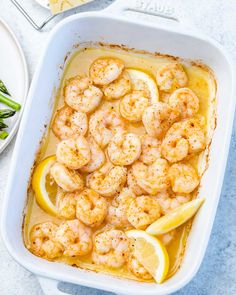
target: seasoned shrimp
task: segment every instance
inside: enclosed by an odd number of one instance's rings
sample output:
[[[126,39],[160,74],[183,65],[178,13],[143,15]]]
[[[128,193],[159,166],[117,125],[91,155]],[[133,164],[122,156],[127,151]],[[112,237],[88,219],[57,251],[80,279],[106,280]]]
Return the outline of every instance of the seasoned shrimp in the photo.
[[[55,135],[60,139],[65,139],[78,135],[85,135],[87,131],[88,127],[88,123],[87,116],[84,112],[76,111],[71,108],[67,106],[65,106],[63,107],[57,111],[52,125],[52,129]]]
[[[162,142],[161,148],[161,152],[164,158],[165,158],[170,162],[174,163],[182,160],[186,157],[188,156],[189,151],[189,147],[188,140],[182,137],[180,134],[176,133],[171,133],[172,129],[174,128],[170,128],[170,132],[168,133],[166,135],[163,141]]]
[[[174,91],[169,98],[169,103],[170,107],[178,111],[183,119],[186,118],[192,117],[198,112],[199,108],[199,99],[197,96],[191,89],[187,88],[181,88]]]
[[[172,165],[169,170],[169,175],[171,183],[172,189],[175,193],[180,193],[187,194],[192,192],[199,184],[199,177],[197,173],[193,167],[189,164],[186,164],[178,163]]]
[[[92,86],[92,82],[88,77],[82,76],[76,76],[66,81],[66,84],[64,90],[64,95],[66,104],[70,106],[72,109],[86,113],[89,113],[95,110],[99,105],[101,101],[103,94],[101,90],[93,85]]]
[[[150,104],[150,100],[148,96],[142,91],[136,91],[136,90],[131,93],[126,95],[120,102],[120,106],[119,107],[121,116],[128,120],[129,121],[134,122],[138,122],[142,120],[142,116],[145,110]]]
[[[92,189],[103,196],[108,197],[114,196],[117,193],[121,190],[126,181],[127,175],[127,169],[124,167],[118,166],[114,166],[109,163],[107,163],[99,170],[92,173],[87,176],[87,185]]]
[[[184,70],[182,65],[178,63],[163,63],[158,69],[156,75],[156,80],[160,90],[164,91],[169,92],[173,91],[178,88],[183,87],[187,84],[188,80],[188,78]]]
[[[56,203],[57,211],[60,217],[62,217],[66,219],[75,219],[76,217],[76,211],[77,197],[77,193],[67,193],[62,190],[58,190],[60,191],[57,194],[57,201]]]
[[[139,138],[136,134],[125,132],[117,132],[110,142],[107,150],[110,161],[115,165],[125,166],[130,165],[138,159],[141,153],[141,142]]]
[[[97,234],[94,240],[94,250],[92,254],[92,257],[95,264],[103,265],[114,268],[119,268],[125,264],[129,256],[129,240],[123,231],[119,230],[111,229],[113,230],[108,230]]]
[[[123,61],[117,58],[106,57],[104,58],[99,58],[94,61],[91,65],[89,71],[90,77],[95,84],[103,86],[111,83],[115,80],[121,75],[123,71],[125,66]]]
[[[143,112],[142,120],[147,133],[151,136],[155,137],[159,139],[162,139],[165,134],[170,127],[179,117],[179,112],[169,107],[168,104],[162,102],[158,102],[158,103],[152,105],[145,109],[144,114]]]
[[[142,150],[139,160],[145,164],[150,165],[154,163],[157,159],[161,157],[160,148],[160,146],[161,142],[157,139],[153,137],[147,135],[143,135],[142,137],[141,135],[141,144]]]
[[[133,173],[133,169],[131,168],[128,172],[127,180],[128,186],[134,194],[138,196],[143,195],[148,193],[144,190],[144,189],[139,186],[135,177]]]
[[[91,134],[99,145],[103,148],[106,147],[116,132],[123,131],[124,129],[124,124],[121,119],[116,113],[116,112],[110,110],[106,111],[101,110],[96,112],[91,116],[89,124],[89,129]]]
[[[165,192],[157,195],[155,198],[159,204],[160,205],[162,214],[164,215],[175,209],[181,205],[187,202],[191,199],[189,195],[187,194],[183,195],[175,194],[171,194],[167,192]]]
[[[36,225],[31,229],[30,236],[31,246],[30,244],[30,249],[35,255],[48,259],[53,259],[61,256],[63,251],[63,246],[55,240],[55,235],[58,228],[58,226],[52,222],[45,222]]]
[[[86,139],[82,136],[77,136],[79,137],[64,140],[60,142],[57,146],[56,155],[58,163],[59,162],[63,164],[67,167],[71,169],[77,169],[81,168],[87,164],[88,164],[91,158],[91,154],[89,145]]]
[[[201,151],[205,148],[206,144],[205,133],[203,129],[203,123],[197,118],[190,118],[192,119],[187,119],[173,124],[166,134],[162,142],[161,148],[161,152],[164,157],[170,162],[174,163],[182,160],[189,155],[197,153]]]
[[[187,119],[182,121],[182,128],[188,140],[189,146],[189,154],[193,154],[198,153],[205,149],[206,145],[206,139],[204,130],[205,124],[205,119],[202,117],[196,117],[198,118],[193,118]]]
[[[129,271],[135,275],[137,277],[144,280],[148,280],[152,279],[152,276],[144,267],[138,260],[136,256],[135,256],[133,252],[129,257],[128,260],[127,264]]]
[[[121,192],[112,200],[111,206],[110,207],[109,205],[107,219],[106,217],[107,222],[118,227],[126,227],[131,226],[127,218],[126,212],[129,205],[131,201],[135,198],[135,194],[129,189],[127,188],[123,188]]]
[[[108,85],[103,87],[104,94],[108,100],[115,100],[119,99],[128,93],[131,92],[132,86],[130,77],[127,71],[123,71],[119,78],[114,81]]]
[[[164,159],[159,158],[151,165],[147,165],[139,161],[133,164],[132,170],[135,178],[136,178],[138,185],[142,188],[149,194],[154,195],[159,192],[166,190],[170,185],[169,174],[168,176],[169,167],[168,162]]]
[[[92,227],[96,227],[100,225],[103,221],[105,218],[107,214],[107,209],[108,205],[106,199],[94,191],[90,189],[85,189],[77,196],[76,217],[82,221],[85,224]]]
[[[90,173],[95,171],[101,167],[104,164],[105,160],[105,156],[103,151],[94,139],[91,136],[87,138],[90,148],[91,154],[91,158],[88,164],[87,164],[80,169],[83,173],[84,172]]]
[[[86,226],[81,222],[77,219],[73,219],[75,220],[64,221],[66,222],[61,223],[57,231],[55,236],[56,240],[57,241],[63,245],[65,250],[64,249],[63,255],[72,257],[85,255],[89,253],[92,249],[92,232],[90,228]]]
[[[71,170],[64,166],[63,164],[57,162],[55,163],[54,163],[50,170],[50,173],[53,178],[59,187],[60,186],[64,191],[69,192],[80,191],[82,190],[84,185],[82,176],[76,171],[75,170]]]
[[[127,209],[127,216],[128,220],[135,228],[140,229],[146,229],[146,227],[155,221],[159,218],[161,214],[161,210],[159,205],[157,201],[152,198],[148,196],[141,196],[131,201]]]

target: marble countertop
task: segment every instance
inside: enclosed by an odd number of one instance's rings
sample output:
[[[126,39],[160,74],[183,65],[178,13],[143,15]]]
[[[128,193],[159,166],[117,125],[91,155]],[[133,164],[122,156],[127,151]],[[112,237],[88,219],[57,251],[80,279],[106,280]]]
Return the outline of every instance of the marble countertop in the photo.
[[[175,294],[182,295],[227,295],[236,294],[236,197],[236,119],[235,121],[228,163],[221,197],[211,237],[204,260],[199,271],[193,280],[184,288]],[[236,19],[235,15],[236,7],[236,0],[197,0],[176,0],[174,1],[182,5],[189,24],[194,27],[213,38],[223,45],[233,58],[235,67],[236,67]],[[16,34],[21,43],[24,50],[29,68],[30,76],[32,77],[43,46],[47,39],[49,28],[40,33],[34,30],[26,21],[9,0],[0,0],[0,17],[7,21]],[[24,269],[15,262],[8,253],[0,236],[0,259],[1,263],[0,280],[0,295],[43,295],[38,282],[34,275]],[[8,175],[9,164],[14,146],[14,140],[0,156],[0,207],[3,199],[5,185]],[[84,295],[105,295],[106,293],[99,291],[67,284],[61,284],[61,288],[71,294]],[[110,4],[113,0],[98,0],[82,9],[89,10],[98,10]],[[37,18],[42,18],[45,13],[44,9],[39,9],[34,5],[32,5],[33,0],[18,0],[36,13]]]

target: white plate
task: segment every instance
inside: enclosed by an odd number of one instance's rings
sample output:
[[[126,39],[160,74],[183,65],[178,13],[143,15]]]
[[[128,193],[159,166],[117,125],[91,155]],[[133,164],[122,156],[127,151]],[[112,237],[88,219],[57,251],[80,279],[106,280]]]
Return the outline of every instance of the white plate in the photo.
[[[15,114],[12,118],[7,119],[6,122],[9,128],[5,130],[9,132],[9,136],[4,140],[0,140],[0,153],[5,149],[12,139],[16,132],[20,121],[21,114],[22,114],[27,93],[29,84],[29,79],[27,67],[24,55],[20,45],[17,40],[15,36],[11,30],[5,22],[0,18],[0,38],[1,42],[0,51],[0,78],[6,85],[14,100],[21,104],[21,110]],[[10,107],[0,104],[0,108],[8,108]]]

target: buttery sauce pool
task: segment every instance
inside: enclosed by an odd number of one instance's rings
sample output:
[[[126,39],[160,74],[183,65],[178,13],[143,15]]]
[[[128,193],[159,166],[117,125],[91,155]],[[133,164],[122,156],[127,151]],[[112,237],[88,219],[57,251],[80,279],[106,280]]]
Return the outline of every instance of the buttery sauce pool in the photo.
[[[99,57],[110,56],[119,58],[123,60],[127,68],[134,68],[142,70],[154,77],[157,69],[160,63],[174,61],[174,59],[169,57],[163,56],[140,53],[136,53],[131,51],[101,47],[95,47],[93,48],[84,48],[77,51],[67,63],[56,98],[54,112],[64,104],[63,97],[63,89],[65,81],[69,78],[81,74],[88,74],[88,70],[91,63]],[[197,95],[200,101],[200,105],[199,114],[204,116],[207,123],[206,125],[207,143],[210,144],[211,129],[214,112],[215,97],[216,87],[214,78],[210,71],[205,67],[189,62],[179,61],[183,64],[189,80],[187,87],[191,88]],[[29,187],[27,204],[23,230],[24,240],[27,248],[29,245],[29,234],[30,230],[35,224],[48,221],[52,221],[59,224],[63,220],[56,217],[51,216],[41,209],[36,202],[33,191]],[[175,237],[167,247],[170,260],[170,267],[168,277],[173,276],[181,265],[188,236],[191,226],[192,221],[190,221],[177,229]],[[116,270],[93,264],[91,258],[91,253],[89,255],[75,258],[61,257],[55,260],[85,269],[99,272],[108,273],[117,276],[137,280],[141,280],[128,271],[126,266]],[[36,160],[36,164],[51,155],[55,154],[56,146],[59,141],[52,132],[49,125],[49,129],[42,142],[39,153]],[[144,134],[145,130],[141,123],[132,123],[125,121],[126,126],[128,131],[134,132],[137,134]],[[207,156],[207,152],[204,152],[204,156],[195,155],[189,161],[199,170],[199,158],[207,165],[203,158]],[[117,109],[119,101],[103,101],[98,109],[105,109],[112,106]],[[50,187],[52,195],[55,195],[56,187]],[[164,100],[163,94],[159,91],[160,100]],[[201,168],[200,175],[204,169]],[[198,193],[195,191],[193,197]]]

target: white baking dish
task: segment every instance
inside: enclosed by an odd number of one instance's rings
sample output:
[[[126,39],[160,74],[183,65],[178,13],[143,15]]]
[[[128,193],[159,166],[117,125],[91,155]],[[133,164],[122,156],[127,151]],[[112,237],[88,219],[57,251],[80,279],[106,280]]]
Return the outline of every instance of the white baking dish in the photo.
[[[202,261],[211,231],[221,190],[230,141],[236,96],[233,87],[234,78],[230,60],[219,45],[199,33],[195,33],[173,20],[161,20],[157,22],[149,21],[141,16],[135,18],[133,13],[124,13],[129,2],[129,9],[138,11],[142,10],[148,14],[164,14],[173,19],[174,11],[168,7],[157,5],[155,1],[133,1],[119,0],[111,7],[101,12],[90,12],[72,16],[66,19],[58,25],[51,34],[45,51],[33,80],[15,147],[2,214],[2,232],[5,243],[12,256],[23,266],[39,276],[73,283],[123,294],[166,294],[171,293],[179,289],[189,282],[196,273]],[[181,269],[174,276],[161,285],[142,283],[120,279],[99,273],[90,272],[57,263],[48,262],[33,255],[25,248],[22,237],[22,217],[26,199],[28,183],[36,152],[45,129],[44,125],[49,122],[52,110],[54,89],[59,86],[59,79],[62,72],[60,65],[64,64],[64,59],[67,53],[72,50],[74,44],[90,41],[123,44],[131,48],[142,49],[152,52],[158,52],[202,61],[213,69],[218,85],[217,95],[218,103],[217,126],[211,147],[209,167],[202,180],[200,196],[206,196],[206,202],[194,220],[193,226],[188,240],[187,247]],[[48,294],[60,294],[55,281],[40,279]]]

